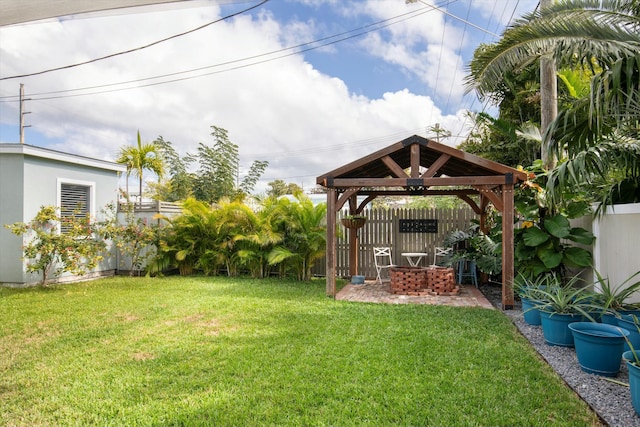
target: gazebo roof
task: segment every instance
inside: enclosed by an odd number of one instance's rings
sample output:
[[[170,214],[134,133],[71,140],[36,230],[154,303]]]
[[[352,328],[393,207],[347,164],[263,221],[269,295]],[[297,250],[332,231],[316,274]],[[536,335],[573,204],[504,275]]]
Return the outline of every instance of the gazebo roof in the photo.
[[[414,189],[418,187],[449,186],[497,185],[507,183],[512,184],[526,180],[526,174],[518,170],[462,151],[419,136],[414,135],[405,139],[317,177],[317,183],[330,188],[369,187],[401,187]]]

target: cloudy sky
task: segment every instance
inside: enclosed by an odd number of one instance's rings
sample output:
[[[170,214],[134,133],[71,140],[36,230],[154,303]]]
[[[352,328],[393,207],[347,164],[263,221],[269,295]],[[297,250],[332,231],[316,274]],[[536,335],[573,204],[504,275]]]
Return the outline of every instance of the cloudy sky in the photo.
[[[428,129],[438,123],[453,135],[444,142],[456,146],[471,128],[464,112],[488,109],[471,94],[464,94],[463,79],[474,50],[479,44],[495,42],[508,23],[538,6],[535,0],[420,0],[408,5],[404,0],[271,0],[266,2],[242,0],[195,0],[174,4],[79,15],[0,28],[0,143],[19,142],[19,86],[24,83],[26,102],[25,143],[106,160],[114,160],[121,146],[135,144],[138,129],[145,143],[162,136],[182,154],[195,152],[198,143],[213,144],[210,126],[224,127],[240,149],[241,173],[256,159],[270,162],[256,191],[264,191],[269,181],[280,179],[309,188],[315,186],[315,177],[413,134],[435,137]],[[64,67],[129,50],[135,51],[75,67],[17,78],[13,77]],[[183,33],[201,26],[206,27],[139,50],[134,49]]]

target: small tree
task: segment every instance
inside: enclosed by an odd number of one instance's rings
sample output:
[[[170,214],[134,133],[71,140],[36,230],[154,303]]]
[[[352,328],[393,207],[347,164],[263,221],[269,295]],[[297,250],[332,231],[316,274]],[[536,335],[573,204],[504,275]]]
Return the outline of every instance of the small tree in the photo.
[[[102,232],[105,238],[111,239],[123,258],[130,261],[126,266],[131,276],[141,271],[143,266],[147,260],[154,256],[157,250],[155,244],[157,240],[158,231],[158,227],[148,224],[146,220],[135,216],[133,203],[128,203],[124,205],[124,222],[118,221],[116,210],[114,204],[109,204],[103,211],[107,219],[100,224]]]
[[[45,285],[48,279],[52,276],[56,277],[65,271],[80,276],[94,268],[103,258],[102,254],[106,247],[105,243],[97,234],[95,228],[88,218],[79,218],[75,216],[69,216],[61,217],[57,208],[53,206],[42,206],[34,218],[28,223],[19,222],[5,225],[12,233],[18,236],[28,235],[31,239],[25,244],[23,258],[26,262],[26,268],[29,273],[40,272],[42,277],[41,284]],[[65,232],[60,232],[62,224],[64,224]]]

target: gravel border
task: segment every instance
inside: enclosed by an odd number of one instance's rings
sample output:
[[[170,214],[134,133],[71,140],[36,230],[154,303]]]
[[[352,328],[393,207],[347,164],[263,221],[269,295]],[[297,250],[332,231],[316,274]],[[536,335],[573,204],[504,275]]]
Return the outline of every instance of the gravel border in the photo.
[[[524,322],[521,306],[517,303],[513,310],[502,311],[515,325],[523,336],[527,338],[541,356],[565,382],[573,390],[596,412],[604,423],[611,427],[640,427],[640,417],[635,414],[631,401],[629,388],[609,381],[600,376],[583,372],[580,368],[573,348],[551,346],[545,343],[541,327],[529,325]],[[490,302],[497,308],[501,310],[501,287],[489,285],[481,285],[480,289]],[[628,369],[623,361],[619,375],[613,379],[628,384]]]

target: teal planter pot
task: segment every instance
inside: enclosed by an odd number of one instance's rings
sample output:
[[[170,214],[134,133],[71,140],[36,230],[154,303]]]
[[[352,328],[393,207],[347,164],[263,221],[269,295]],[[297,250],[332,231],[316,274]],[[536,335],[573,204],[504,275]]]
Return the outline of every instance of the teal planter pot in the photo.
[[[601,315],[601,322],[613,325],[618,327],[618,319],[625,316],[630,317],[631,314],[633,314],[640,318],[640,310],[619,310],[616,314],[608,313]]]
[[[543,334],[546,343],[553,346],[574,347],[574,342],[573,335],[568,326],[571,323],[583,321],[583,316],[575,314],[567,314],[551,313],[540,311],[540,315]]]
[[[536,303],[529,299],[525,298],[521,298],[523,314],[524,320],[527,324],[537,326],[541,325],[540,312],[536,308]]]
[[[636,351],[640,351],[640,333],[636,324],[635,324],[631,315],[624,315],[620,318],[617,318],[617,325],[629,331],[628,339],[633,347]],[[631,350],[628,343],[625,340],[624,347],[625,351]]]
[[[632,405],[636,414],[640,416],[640,367],[634,364],[635,359],[631,351],[624,352],[622,357],[626,362],[629,374],[629,382]]]
[[[581,368],[584,372],[609,377],[614,377],[618,374],[624,348],[625,337],[629,335],[629,331],[620,327],[607,324],[588,322],[576,322],[568,325],[573,335],[576,355]]]
[[[618,325],[618,319],[615,315],[610,313],[606,313],[601,316],[601,323],[616,326]]]

